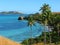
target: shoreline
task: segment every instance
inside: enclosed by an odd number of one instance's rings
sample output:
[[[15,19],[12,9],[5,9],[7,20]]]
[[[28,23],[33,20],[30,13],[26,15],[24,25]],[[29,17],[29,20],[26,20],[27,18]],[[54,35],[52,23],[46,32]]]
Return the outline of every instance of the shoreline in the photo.
[[[0,45],[21,45],[21,44],[13,41],[7,38],[0,36]]]

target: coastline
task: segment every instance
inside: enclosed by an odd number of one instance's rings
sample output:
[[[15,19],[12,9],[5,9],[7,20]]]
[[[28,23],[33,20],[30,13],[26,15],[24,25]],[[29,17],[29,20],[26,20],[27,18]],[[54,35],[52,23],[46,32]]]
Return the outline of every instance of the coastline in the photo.
[[[0,45],[22,45],[9,39],[4,37],[0,36]]]

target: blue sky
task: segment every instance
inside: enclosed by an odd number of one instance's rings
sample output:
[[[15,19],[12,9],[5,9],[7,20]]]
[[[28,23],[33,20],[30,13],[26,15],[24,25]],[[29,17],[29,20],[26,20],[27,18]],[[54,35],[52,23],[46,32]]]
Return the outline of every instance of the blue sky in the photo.
[[[54,11],[55,12],[60,12],[60,0],[0,0],[0,11],[19,11],[23,13],[34,13],[38,12],[40,8],[42,5],[42,4],[46,3],[50,5],[52,12]]]

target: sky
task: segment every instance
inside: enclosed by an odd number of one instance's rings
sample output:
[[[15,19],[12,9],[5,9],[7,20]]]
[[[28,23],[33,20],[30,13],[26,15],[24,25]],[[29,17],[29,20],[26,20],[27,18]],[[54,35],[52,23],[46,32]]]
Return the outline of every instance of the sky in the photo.
[[[39,12],[40,7],[45,3],[50,5],[52,12],[60,12],[60,0],[0,0],[0,12],[3,11],[17,11],[27,14]]]

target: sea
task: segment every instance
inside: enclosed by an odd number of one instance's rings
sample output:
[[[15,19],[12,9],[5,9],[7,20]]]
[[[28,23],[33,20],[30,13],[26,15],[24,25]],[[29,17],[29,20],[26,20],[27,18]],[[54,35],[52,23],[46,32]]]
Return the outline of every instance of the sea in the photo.
[[[36,21],[35,24],[36,25],[30,26],[32,27],[28,26],[28,21],[26,20],[18,20],[18,17],[23,16],[28,16],[28,14],[0,14],[0,36],[2,36],[12,40],[13,41],[17,42],[21,42],[32,37],[33,38],[37,37],[41,35],[44,29],[44,26],[40,24],[39,25]]]

